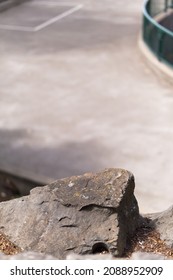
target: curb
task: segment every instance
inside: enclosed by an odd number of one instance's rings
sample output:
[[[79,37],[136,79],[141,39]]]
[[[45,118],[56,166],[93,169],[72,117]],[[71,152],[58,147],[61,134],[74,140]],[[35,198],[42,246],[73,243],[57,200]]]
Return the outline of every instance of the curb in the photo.
[[[2,166],[1,164],[0,169],[0,185],[4,186],[3,185],[3,182],[7,183],[7,189],[8,191],[8,186],[12,186],[11,190],[13,190],[13,185],[14,187],[15,185],[14,191],[16,187],[20,194],[20,196],[24,196],[29,194],[32,188],[45,186],[56,181],[58,178],[57,179],[48,177],[43,175],[39,175],[30,171],[24,170],[20,168],[16,168],[13,166],[6,165]],[[4,200],[1,201],[1,194],[0,196],[0,203]]]
[[[159,76],[163,78],[163,76],[165,80],[170,83],[173,84],[173,69],[172,69],[168,66],[162,62],[159,61],[150,50],[145,43],[142,38],[142,35],[140,34],[138,42],[138,45],[141,52],[146,59],[147,63],[152,70]]]
[[[49,176],[39,175],[31,171],[24,170],[20,168],[15,168],[14,166],[6,165],[2,165],[1,163],[0,168],[0,173],[3,173],[13,177],[15,177],[19,179],[29,181],[35,183],[39,185],[44,185],[49,184],[57,180],[58,179],[47,177]]]
[[[24,2],[25,2],[29,0],[5,0],[7,1],[0,2],[0,12],[2,12],[12,7],[22,4]]]

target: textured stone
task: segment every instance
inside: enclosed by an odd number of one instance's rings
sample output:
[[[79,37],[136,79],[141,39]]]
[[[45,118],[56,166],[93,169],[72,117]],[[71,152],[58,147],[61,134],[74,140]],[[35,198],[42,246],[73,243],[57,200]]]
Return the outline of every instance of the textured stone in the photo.
[[[158,213],[150,214],[146,215],[147,217],[151,219],[150,225],[160,234],[160,238],[171,248],[173,249],[173,206],[172,206],[165,211]]]
[[[58,180],[44,187],[38,187],[31,190],[30,195],[9,201],[0,203],[0,230],[9,237],[9,239],[21,248],[28,250],[50,254],[60,259],[64,259],[69,252],[81,254],[87,254],[96,253],[100,251],[107,251],[114,256],[121,256],[126,246],[127,236],[132,235],[139,224],[139,211],[137,202],[134,196],[134,177],[130,172],[120,169],[107,169],[102,172],[94,174],[86,174]]]

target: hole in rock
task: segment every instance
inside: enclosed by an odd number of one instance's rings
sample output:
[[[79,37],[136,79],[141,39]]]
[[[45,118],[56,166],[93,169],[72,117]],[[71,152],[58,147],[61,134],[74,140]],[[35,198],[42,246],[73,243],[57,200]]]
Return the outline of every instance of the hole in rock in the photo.
[[[102,242],[98,242],[94,244],[92,248],[92,252],[93,254],[97,254],[102,253],[102,254],[106,253],[110,253],[109,252],[108,248],[106,244]]]

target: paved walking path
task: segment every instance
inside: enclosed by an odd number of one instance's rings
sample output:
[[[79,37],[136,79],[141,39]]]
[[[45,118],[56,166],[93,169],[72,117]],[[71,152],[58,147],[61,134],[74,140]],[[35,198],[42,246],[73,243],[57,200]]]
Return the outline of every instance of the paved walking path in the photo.
[[[122,167],[133,172],[136,179],[136,188],[135,192],[142,213],[162,211],[173,204],[173,92],[172,87],[169,83],[152,72],[148,67],[138,47],[138,39],[141,26],[141,0],[124,0],[120,1],[108,0],[94,0],[40,1],[36,0],[10,9],[0,14],[0,94],[1,98],[0,107],[0,167],[24,174],[56,179],[68,176],[101,170],[107,167]]]

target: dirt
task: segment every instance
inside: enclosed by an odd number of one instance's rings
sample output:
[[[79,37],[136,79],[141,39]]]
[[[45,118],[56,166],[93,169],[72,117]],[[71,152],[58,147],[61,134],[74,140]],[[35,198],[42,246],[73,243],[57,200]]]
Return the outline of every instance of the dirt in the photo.
[[[160,238],[160,235],[154,228],[150,227],[144,226],[142,227],[137,229],[133,237],[129,240],[128,245],[125,251],[124,256],[129,258],[133,254],[132,253],[137,251],[151,253],[160,254],[164,256],[169,259],[173,259],[173,249],[169,248],[164,241]]]
[[[0,234],[0,252],[1,252],[7,255],[13,255],[21,252],[23,250],[17,246],[8,239],[8,237],[1,233]]]

